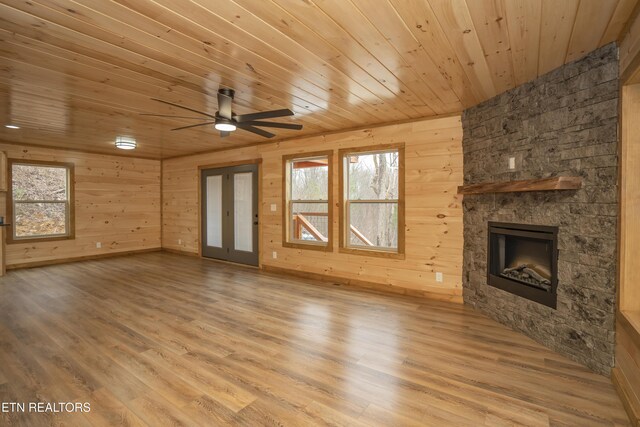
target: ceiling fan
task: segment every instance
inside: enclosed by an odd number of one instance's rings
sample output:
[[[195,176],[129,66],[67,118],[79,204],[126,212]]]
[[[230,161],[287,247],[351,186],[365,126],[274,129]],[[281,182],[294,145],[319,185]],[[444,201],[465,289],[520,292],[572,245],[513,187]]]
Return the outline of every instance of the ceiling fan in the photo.
[[[232,103],[235,92],[233,89],[223,88],[218,90],[217,96],[219,109],[214,115],[170,102],[155,98],[151,98],[152,100],[196,113],[205,117],[180,116],[142,113],[141,115],[150,116],[205,120],[210,120],[205,122],[171,129],[172,131],[185,129],[213,124],[215,129],[220,130],[220,137],[225,137],[237,129],[245,130],[270,139],[276,135],[272,133],[259,128],[261,127],[300,130],[303,125],[263,121],[260,120],[295,115],[292,111],[288,109],[275,110],[238,115],[235,115],[232,110]]]

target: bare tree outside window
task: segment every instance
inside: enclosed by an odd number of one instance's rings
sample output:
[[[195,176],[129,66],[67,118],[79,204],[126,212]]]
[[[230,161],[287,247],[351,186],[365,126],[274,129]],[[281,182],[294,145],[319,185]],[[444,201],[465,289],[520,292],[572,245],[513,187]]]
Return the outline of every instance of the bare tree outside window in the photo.
[[[365,153],[349,153],[343,156],[345,186],[344,191],[346,227],[346,247],[398,251],[398,208],[399,186],[399,154],[397,149],[392,151]]]
[[[11,166],[11,182],[13,234],[13,239],[17,240],[24,239],[66,237],[70,235],[70,167],[63,165],[53,165],[20,163],[14,162]]]

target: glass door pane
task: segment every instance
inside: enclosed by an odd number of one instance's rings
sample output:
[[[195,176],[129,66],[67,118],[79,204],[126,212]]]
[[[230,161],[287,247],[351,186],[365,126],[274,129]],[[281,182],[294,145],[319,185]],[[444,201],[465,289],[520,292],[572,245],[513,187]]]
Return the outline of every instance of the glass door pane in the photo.
[[[207,215],[206,226],[206,246],[222,248],[222,175],[206,176],[206,211]]]
[[[234,244],[235,250],[253,252],[253,172],[234,173]]]
[[[255,266],[259,265],[258,206],[258,166],[253,164],[229,167],[205,169],[201,174],[201,252],[204,257],[219,259]]]

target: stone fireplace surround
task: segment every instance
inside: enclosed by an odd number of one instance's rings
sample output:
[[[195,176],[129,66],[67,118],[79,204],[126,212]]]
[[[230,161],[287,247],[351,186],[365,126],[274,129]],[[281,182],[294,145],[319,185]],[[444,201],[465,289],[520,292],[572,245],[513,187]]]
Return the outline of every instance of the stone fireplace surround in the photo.
[[[614,339],[617,217],[618,213],[617,166],[619,102],[618,53],[616,44],[610,44],[591,53],[583,59],[573,62],[467,110],[463,113],[464,184],[566,176],[581,176],[584,184],[579,190],[464,195],[463,293],[464,301],[498,321],[524,333],[554,350],[586,365],[597,372],[608,375],[614,360]],[[487,285],[487,227],[489,221],[506,222],[558,227],[558,265],[557,310]],[[509,157],[515,157],[516,169],[508,169]]]

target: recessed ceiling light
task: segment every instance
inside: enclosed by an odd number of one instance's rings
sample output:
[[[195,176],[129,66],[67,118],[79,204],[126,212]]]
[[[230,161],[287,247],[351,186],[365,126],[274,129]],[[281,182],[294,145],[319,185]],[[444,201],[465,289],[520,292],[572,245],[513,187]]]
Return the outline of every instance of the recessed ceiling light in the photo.
[[[136,148],[137,144],[135,139],[130,137],[118,136],[115,141],[115,146],[120,149],[127,150],[132,150]]]
[[[20,129],[20,127],[16,125],[13,125],[9,124],[4,126],[7,128],[12,129]]]

